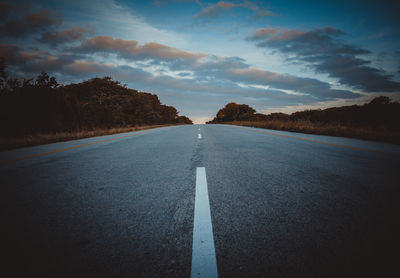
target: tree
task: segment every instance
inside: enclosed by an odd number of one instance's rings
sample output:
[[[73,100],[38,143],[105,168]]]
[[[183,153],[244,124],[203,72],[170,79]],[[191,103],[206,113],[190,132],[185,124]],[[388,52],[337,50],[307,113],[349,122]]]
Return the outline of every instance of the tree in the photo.
[[[225,122],[236,121],[247,120],[251,118],[254,114],[256,111],[251,107],[247,105],[243,104],[229,103],[223,108],[219,110],[216,116],[212,122]]]
[[[45,72],[40,72],[42,73],[38,75],[35,82],[35,85],[40,88],[57,88],[59,85],[55,77],[51,77]]]
[[[386,96],[380,96],[375,98],[368,104],[371,105],[376,105],[374,106],[385,105],[390,104],[391,102],[390,98]]]
[[[0,57],[0,89],[2,92],[5,88],[7,83],[7,78],[8,78],[7,74],[5,70],[6,68],[5,59],[2,57]]]

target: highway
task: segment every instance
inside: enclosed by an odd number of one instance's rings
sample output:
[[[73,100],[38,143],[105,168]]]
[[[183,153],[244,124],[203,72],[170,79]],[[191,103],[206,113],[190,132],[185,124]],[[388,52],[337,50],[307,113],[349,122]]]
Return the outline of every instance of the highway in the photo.
[[[400,219],[400,146],[360,140],[222,125],[189,125],[160,128],[125,134],[118,134],[0,152],[0,169],[2,225],[1,248],[6,256],[1,272],[10,274],[1,277],[358,277],[399,277]]]

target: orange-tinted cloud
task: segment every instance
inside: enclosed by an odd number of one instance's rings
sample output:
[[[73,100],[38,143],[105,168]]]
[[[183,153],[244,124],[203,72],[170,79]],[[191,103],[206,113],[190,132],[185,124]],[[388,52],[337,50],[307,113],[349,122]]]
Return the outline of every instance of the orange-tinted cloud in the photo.
[[[111,64],[102,64],[97,62],[81,60],[76,60],[71,64],[66,66],[66,70],[72,72],[76,74],[79,73],[83,74],[92,73],[103,73],[103,74],[111,71],[115,66]]]
[[[261,28],[257,30],[255,30],[257,31],[246,39],[251,40],[259,40],[263,39],[276,40],[288,40],[296,37],[297,36],[304,34],[304,31],[298,30],[283,30],[272,28]]]
[[[220,7],[225,9],[229,9],[235,7],[242,6],[239,4],[234,3],[230,2],[227,2],[221,1],[216,4],[216,5]]]
[[[79,46],[72,49],[77,52],[90,53],[97,52],[114,53],[121,57],[128,59],[141,60],[149,59],[172,60],[178,59],[181,60],[193,60],[205,57],[205,54],[201,53],[193,53],[181,50],[161,44],[155,43],[148,43],[140,46],[137,41],[131,40],[115,39],[109,36],[97,36],[93,38],[87,39]]]
[[[137,47],[138,53],[148,57],[162,59],[168,59],[166,60],[174,59],[193,60],[205,57],[205,54],[201,53],[193,53],[181,50],[175,48],[160,44],[156,43],[148,43],[141,46]]]
[[[268,10],[261,8],[257,5],[248,0],[244,0],[242,5],[244,6],[242,7],[249,9],[255,13],[253,14],[257,17],[271,16],[275,16],[276,14]]]
[[[134,40],[115,39],[110,36],[97,36],[86,40],[82,42],[82,44],[75,49],[85,52],[89,51],[100,52],[120,52],[128,54],[135,54],[138,42]]]

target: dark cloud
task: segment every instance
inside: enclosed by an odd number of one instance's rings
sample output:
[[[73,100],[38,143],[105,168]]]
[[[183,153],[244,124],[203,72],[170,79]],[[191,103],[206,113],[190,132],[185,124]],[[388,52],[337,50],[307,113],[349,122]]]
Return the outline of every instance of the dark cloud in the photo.
[[[43,71],[51,73],[57,73],[63,75],[68,74],[67,67],[80,59],[81,57],[75,55],[61,54],[56,55],[46,55],[41,57],[41,58],[31,62],[19,67],[21,71],[29,72],[35,74]]]
[[[61,18],[55,15],[49,10],[41,10],[41,11],[30,13],[23,16],[17,19],[9,20],[0,25],[0,35],[7,37],[21,37],[50,29],[61,24]]]
[[[358,57],[358,55],[369,54],[369,51],[352,45],[347,44],[338,38],[343,32],[334,28],[326,27],[309,31],[293,30],[281,30],[270,28],[260,29],[250,36],[247,39],[255,42],[258,47],[268,48],[279,51],[285,54],[296,55],[289,60],[304,62],[318,73],[327,73],[330,77],[337,78],[341,84],[348,85],[354,88],[368,92],[395,92],[400,91],[400,83],[391,80],[392,76],[380,69],[375,68],[369,65],[370,61]]]
[[[89,35],[94,33],[94,29],[93,28],[89,28],[73,27],[73,28],[65,30],[54,32],[46,32],[42,34],[41,38],[38,39],[38,41],[44,43],[48,44],[52,46],[55,46],[66,43],[82,40],[85,38],[85,35],[89,34]]]
[[[51,55],[48,53],[40,50],[28,51],[23,50],[19,47],[15,45],[11,44],[0,44],[0,57],[6,58],[5,59],[6,64],[16,71],[22,73],[31,73],[35,74],[44,71],[52,73],[56,72],[59,73],[63,73],[66,65],[73,64],[77,60],[81,59],[82,56],[59,53],[55,55]]]
[[[8,65],[22,65],[42,58],[43,52],[39,51],[32,52],[22,51],[19,46],[11,44],[0,44],[0,57],[3,57]]]
[[[0,22],[4,22],[8,17],[15,9],[15,7],[14,6],[7,3],[4,3],[0,2]]]
[[[247,84],[260,85],[282,90],[289,90],[293,93],[297,93],[310,95],[316,99],[323,100],[342,98],[353,98],[361,96],[347,90],[342,90],[332,89],[328,83],[315,79],[298,77],[291,75],[277,73],[255,68],[244,68],[242,69],[229,69],[221,73],[220,78],[224,77],[239,82],[243,82]]]
[[[12,64],[19,63],[23,62],[19,54],[19,50],[20,50],[18,46],[10,44],[0,44],[0,57],[5,58],[7,57],[7,63]]]
[[[0,23],[2,23],[6,22],[10,19],[19,17],[23,15],[26,15],[27,11],[29,11],[31,7],[29,4],[12,4],[8,3],[0,2]]]

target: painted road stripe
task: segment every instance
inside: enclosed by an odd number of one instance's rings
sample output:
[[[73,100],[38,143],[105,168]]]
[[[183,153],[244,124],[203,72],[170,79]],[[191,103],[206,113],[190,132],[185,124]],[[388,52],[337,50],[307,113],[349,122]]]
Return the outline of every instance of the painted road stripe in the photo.
[[[193,236],[192,266],[191,267],[191,278],[206,277],[218,277],[217,265],[216,260],[212,225],[210,209],[205,167],[197,167],[196,172],[196,181],[195,204]]]
[[[202,139],[202,135],[200,134],[198,134],[198,139]]]
[[[151,131],[147,131],[141,132],[136,131],[134,132],[124,136],[116,137],[99,141],[84,144],[55,150],[47,152],[30,155],[10,160],[0,161],[0,164],[10,163],[19,161],[33,158],[47,155],[51,154],[65,151],[93,145],[106,142],[113,141],[120,139],[134,136],[144,134],[149,132]]]

